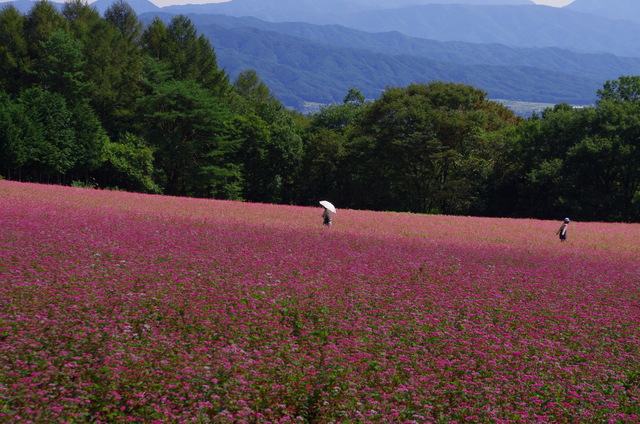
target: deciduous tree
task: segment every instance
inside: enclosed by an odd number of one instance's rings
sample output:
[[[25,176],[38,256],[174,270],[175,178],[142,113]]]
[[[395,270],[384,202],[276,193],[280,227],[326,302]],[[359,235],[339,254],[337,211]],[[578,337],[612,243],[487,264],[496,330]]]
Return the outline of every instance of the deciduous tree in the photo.
[[[502,137],[498,134],[514,119],[514,115],[504,107],[487,100],[485,92],[466,85],[435,82],[427,85],[416,84],[403,88],[388,88],[379,99],[367,105],[349,146],[351,154],[350,163],[356,171],[353,181],[352,194],[357,206],[370,208],[418,212],[469,213],[492,172],[494,150],[501,147]]]
[[[241,143],[238,153],[238,161],[242,164],[244,185],[243,198],[253,201],[276,203],[293,203],[296,196],[299,166],[302,156],[302,145],[301,132],[293,113],[285,109],[252,69],[239,74],[234,83],[235,94],[232,98],[232,110],[237,114],[234,125]]]

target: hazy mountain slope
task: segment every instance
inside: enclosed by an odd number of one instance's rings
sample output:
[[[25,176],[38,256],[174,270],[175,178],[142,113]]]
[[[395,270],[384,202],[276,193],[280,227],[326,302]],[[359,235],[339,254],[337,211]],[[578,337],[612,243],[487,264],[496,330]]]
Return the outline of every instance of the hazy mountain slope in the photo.
[[[34,3],[32,0],[15,0],[17,1],[4,2],[0,2],[0,9],[9,4],[13,5],[17,10],[23,13],[26,13],[33,7]]]
[[[161,9],[149,0],[125,0],[127,4],[128,4],[135,10],[137,14],[141,14],[147,12],[159,11]],[[102,14],[116,1],[113,0],[97,0],[89,4],[94,7]]]
[[[640,23],[640,1],[636,0],[575,0],[574,2],[564,7],[568,10],[593,14],[602,17],[610,19],[615,19],[628,20]]]
[[[484,65],[466,65],[442,62],[414,56],[376,53],[361,49],[334,47],[310,42],[304,39],[251,28],[225,28],[213,25],[197,25],[198,30],[210,39],[216,50],[219,65],[227,70],[232,77],[242,70],[254,69],[284,103],[291,106],[300,106],[303,101],[321,103],[340,102],[351,87],[359,88],[367,98],[375,98],[388,86],[405,86],[411,83],[439,80],[471,84],[488,92],[489,97],[557,103],[566,101],[575,104],[587,104],[595,100],[596,91],[603,85],[598,80],[545,71],[530,67],[507,67]]]
[[[356,15],[347,14],[332,22],[360,30],[381,32],[396,30],[410,36],[445,41],[464,41],[478,43],[496,43],[513,46],[530,47],[556,47],[585,52],[607,52],[622,56],[640,56],[640,25],[629,21],[614,21],[592,15],[557,8],[534,6],[494,6],[438,5],[434,4],[393,10],[365,12]]]
[[[461,42],[446,42],[408,37],[398,32],[372,33],[356,30],[338,25],[316,25],[304,23],[272,23],[249,17],[239,18],[222,15],[188,15],[195,25],[217,25],[227,28],[252,27],[307,39],[318,43],[341,47],[365,49],[381,53],[396,55],[403,54],[423,57],[438,61],[443,61],[464,64],[486,64],[504,66],[526,66],[602,80],[615,79],[622,75],[640,74],[640,58],[622,58],[607,54],[582,54],[555,48],[517,48],[496,44],[481,44]]]
[[[640,57],[640,23],[607,19],[596,15],[573,11],[569,9],[532,5],[511,6],[498,5],[430,4],[383,10],[354,10],[355,6],[347,2],[343,9],[339,5],[346,0],[327,0],[332,7],[326,8],[325,3],[309,0],[277,0],[282,1],[293,1],[298,5],[284,11],[268,2],[261,0],[253,10],[248,5],[259,0],[247,0],[238,4],[241,0],[235,0],[231,2],[204,5],[166,6],[162,11],[188,14],[192,13],[223,14],[234,16],[251,16],[272,22],[306,22],[316,24],[337,24],[369,32],[380,32],[397,31],[409,36],[444,41],[461,41],[486,44],[493,43],[521,47],[552,47],[568,49],[579,52],[613,53],[619,56]],[[246,8],[240,9],[239,4],[244,4]],[[313,3],[306,8],[307,1]]]
[[[232,0],[219,3],[177,5],[164,7],[163,11],[173,13],[177,10],[186,10],[190,13],[220,13],[235,16],[251,16],[258,17],[273,16],[279,21],[293,20],[298,21],[306,21],[310,17],[322,15],[335,16],[346,13],[358,13],[364,11],[387,9],[394,9],[418,5],[435,4],[449,4],[490,5],[534,5],[533,1],[529,0],[324,0],[320,1],[314,0]]]

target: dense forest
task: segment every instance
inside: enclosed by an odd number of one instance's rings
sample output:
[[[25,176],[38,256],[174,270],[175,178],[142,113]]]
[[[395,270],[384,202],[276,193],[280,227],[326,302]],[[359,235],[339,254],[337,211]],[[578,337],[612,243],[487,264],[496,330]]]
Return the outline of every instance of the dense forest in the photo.
[[[604,84],[593,107],[577,109],[563,103],[525,120],[487,97],[486,92],[468,85],[439,82],[387,88],[377,99],[368,102],[356,87],[346,92],[343,103],[326,106],[308,116],[285,108],[253,69],[242,71],[234,81],[218,66],[214,47],[183,14],[166,23],[157,18],[145,26],[125,1],[116,2],[102,15],[81,0],[65,3],[61,10],[43,0],[24,15],[9,4],[0,11],[0,175],[6,179],[185,196],[316,206],[323,197],[344,208],[466,215],[523,217],[640,222],[640,76],[624,76]]]

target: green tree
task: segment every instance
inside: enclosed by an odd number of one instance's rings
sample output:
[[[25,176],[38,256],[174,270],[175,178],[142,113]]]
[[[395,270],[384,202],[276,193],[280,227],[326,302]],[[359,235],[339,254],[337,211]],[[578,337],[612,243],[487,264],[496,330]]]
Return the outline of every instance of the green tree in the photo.
[[[315,128],[306,132],[303,138],[303,156],[298,181],[299,201],[303,204],[310,205],[317,204],[319,199],[332,199],[340,204],[347,204],[348,200],[343,196],[344,182],[349,176],[350,170],[342,166],[345,160],[346,152],[346,138],[341,132],[323,128]]]
[[[243,165],[243,177],[244,183],[243,198],[251,201],[275,203],[295,203],[299,167],[302,157],[302,145],[301,130],[293,113],[286,110],[252,69],[239,74],[233,85],[235,94],[232,98],[232,109],[237,115],[234,125],[241,143],[238,153],[238,162]]]
[[[6,178],[13,178],[22,179],[21,171],[29,159],[29,151],[28,146],[35,137],[34,129],[26,115],[25,111],[21,104],[13,101],[8,94],[0,92],[0,170]]]
[[[65,32],[61,30],[56,30],[47,41],[41,42],[41,56],[36,63],[36,68],[39,74],[39,80],[44,89],[56,92],[64,96],[67,101],[71,103],[81,102],[86,98],[88,85],[85,81],[85,76],[83,70],[84,63],[81,43],[73,39]]]
[[[62,15],[68,24],[70,32],[77,41],[84,42],[89,38],[92,27],[101,19],[100,15],[96,8],[87,4],[87,3],[82,0],[70,0],[72,1],[65,2],[62,8]]]
[[[573,189],[566,194],[573,207],[573,213],[577,215],[583,220],[628,220],[638,213],[638,205],[633,205],[636,192],[638,188],[637,177],[629,192],[627,176],[625,160],[629,160],[632,152],[629,146],[618,137],[606,138],[597,136],[585,138],[569,149],[565,163],[566,169],[566,177]]]
[[[65,99],[59,94],[50,92],[37,88],[22,91],[19,100],[23,107],[25,114],[33,128],[32,137],[28,139],[26,147],[28,154],[28,159],[25,166],[29,173],[29,179],[33,181],[62,183],[64,175],[75,166],[75,137],[71,112],[68,108]]]
[[[254,114],[248,115],[237,115],[234,125],[241,143],[238,153],[239,161],[243,166],[243,177],[244,183],[243,198],[256,202],[281,203],[291,203],[295,202],[298,171],[302,155],[302,141],[294,121],[287,111],[281,110],[273,115],[271,120],[266,120]]]
[[[255,70],[249,69],[239,73],[234,82],[234,88],[241,96],[247,99],[254,98],[260,101],[266,101],[272,99],[273,95],[265,83],[261,81]]]
[[[26,19],[13,5],[9,4],[0,10],[0,90],[7,92],[15,96],[27,84],[29,72],[31,68],[31,60],[28,53],[28,44],[24,34],[24,30]]]
[[[599,98],[596,104],[595,117],[595,132],[575,145],[569,152],[567,172],[572,178],[574,189],[572,193],[582,215],[595,219],[615,221],[640,221],[640,77],[620,77],[614,81],[608,81],[598,93]]]
[[[42,43],[47,42],[53,34],[60,30],[67,32],[69,30],[67,22],[61,13],[49,0],[41,0],[36,2],[27,15],[25,25],[25,36],[30,57],[36,60],[40,58],[41,54]]]
[[[179,15],[172,18],[169,26],[165,28],[161,21],[157,19],[153,21],[142,36],[144,52],[169,64],[174,78],[181,80],[192,79],[217,96],[223,96],[229,94],[231,87],[229,79],[224,70],[218,69],[217,60],[214,50],[205,35],[199,35],[190,19],[183,15]]]
[[[342,105],[330,105],[322,107],[320,111],[312,116],[312,123],[314,127],[319,127],[334,130],[343,130],[357,121],[362,114],[363,107],[365,104],[365,98],[359,90],[351,88],[345,97]]]
[[[322,107],[319,112],[313,114],[310,118],[308,127],[303,138],[303,157],[299,181],[300,201],[304,204],[316,204],[319,198],[329,198],[341,204],[347,204],[350,200],[344,193],[344,186],[351,174],[351,166],[345,163],[347,141],[355,125],[362,116],[365,104],[365,98],[359,90],[351,88],[341,104],[335,104]]]
[[[153,150],[143,139],[130,133],[124,133],[118,142],[108,141],[103,150],[102,165],[97,174],[100,184],[107,187],[124,189],[132,191],[151,193],[161,193],[160,187],[153,181],[154,167],[154,159]]]
[[[572,214],[574,205],[566,195],[574,190],[567,179],[565,162],[569,149],[594,131],[594,110],[590,108],[576,109],[567,104],[559,104],[554,107],[544,110],[540,116],[536,115],[522,123],[518,128],[516,142],[510,158],[515,165],[511,170],[512,192],[518,195],[512,203],[513,209],[502,213],[535,218],[555,218]]]
[[[388,88],[379,99],[366,106],[348,147],[350,154],[348,165],[354,172],[349,194],[358,207],[418,212],[467,213],[474,208],[493,170],[494,152],[503,145],[502,131],[514,121],[514,114],[496,103],[487,100],[485,92],[466,85],[435,82],[427,85],[414,84],[404,88]]]
[[[166,194],[206,197],[213,196],[223,198],[229,198],[236,194],[241,177],[237,165],[231,160],[237,149],[238,141],[230,136],[233,130],[229,127],[232,117],[226,106],[210,92],[192,80],[184,81],[169,81],[156,87],[154,92],[139,100],[139,110],[142,117],[147,140],[152,140],[156,153],[156,167],[162,174],[162,181]]]
[[[172,18],[167,30],[167,43],[169,44],[170,54],[167,59],[171,64],[176,79],[184,80],[190,78],[199,83],[203,83],[200,77],[201,70],[197,68],[199,60],[195,59],[199,52],[196,44],[198,37],[197,31],[190,19],[183,15],[179,15]]]
[[[170,81],[173,79],[171,71],[167,63],[145,54],[142,59],[143,67],[143,77],[142,81],[145,87],[145,91],[152,92],[154,87],[161,85]]]
[[[518,166],[513,168],[513,175],[521,175],[517,188],[519,200],[516,215],[543,218],[571,216],[584,220],[631,221],[640,219],[640,117],[640,77],[622,77],[614,81],[608,81],[598,93],[599,98],[595,107],[577,109],[563,103],[544,111],[541,116],[535,116],[521,125],[518,132],[517,144],[513,152],[513,157]]]
[[[142,54],[138,38],[140,29],[140,25],[134,12],[128,5],[119,2],[114,4],[104,13],[109,19],[104,19],[94,24],[89,38],[85,43],[85,57],[87,58],[86,75],[90,76],[92,85],[91,106],[98,114],[105,128],[111,137],[117,137],[120,132],[131,130],[135,122],[135,101],[144,94]]]
[[[118,29],[127,43],[131,45],[137,45],[142,33],[143,27],[132,7],[124,0],[116,0],[105,12],[105,20]]]
[[[150,24],[145,29],[141,37],[142,49],[144,54],[160,61],[168,61],[170,54],[169,39],[168,28],[159,17],[154,17]]]
[[[109,138],[106,133],[98,117],[88,103],[85,101],[74,104],[71,110],[71,116],[74,134],[73,155],[75,159],[73,168],[70,171],[70,177],[84,182],[89,184],[92,173],[102,165],[104,150],[109,142]]]
[[[602,89],[598,90],[598,98],[597,105],[601,105],[608,102],[625,103],[637,104],[640,103],[640,76],[622,76],[616,80],[610,80],[605,83]]]

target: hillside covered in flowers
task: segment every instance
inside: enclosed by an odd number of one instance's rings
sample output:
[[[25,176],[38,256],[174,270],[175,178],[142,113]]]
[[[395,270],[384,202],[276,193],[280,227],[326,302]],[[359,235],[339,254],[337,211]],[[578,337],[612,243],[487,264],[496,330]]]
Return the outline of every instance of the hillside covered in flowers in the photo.
[[[373,212],[337,209],[331,229],[322,226],[321,207],[300,207],[151,195],[0,181],[0,422],[43,423],[290,423],[551,423],[637,423],[640,416],[640,225],[572,221],[567,242],[560,243],[555,233],[561,222],[523,219],[499,219]]]

